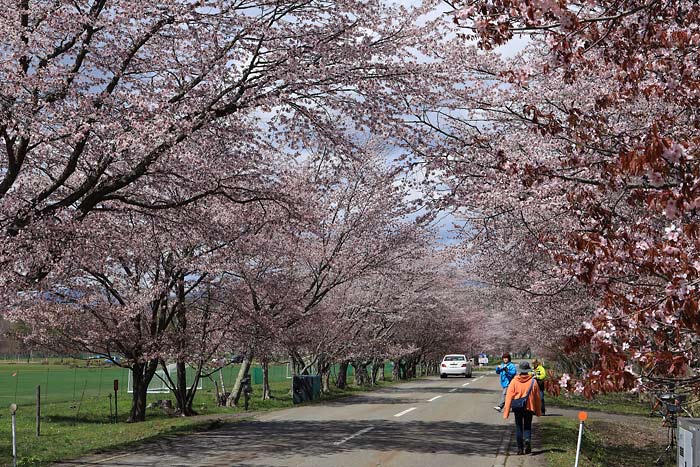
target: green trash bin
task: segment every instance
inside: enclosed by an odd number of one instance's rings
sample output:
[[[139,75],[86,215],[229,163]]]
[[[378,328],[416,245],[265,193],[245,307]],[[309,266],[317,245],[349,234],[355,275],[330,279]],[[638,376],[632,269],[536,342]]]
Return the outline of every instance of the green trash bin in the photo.
[[[262,384],[263,382],[263,369],[260,367],[253,367],[252,370],[252,383],[255,384]]]
[[[320,397],[321,391],[321,380],[320,375],[298,375],[293,377],[292,381],[293,403],[297,404],[316,399]]]

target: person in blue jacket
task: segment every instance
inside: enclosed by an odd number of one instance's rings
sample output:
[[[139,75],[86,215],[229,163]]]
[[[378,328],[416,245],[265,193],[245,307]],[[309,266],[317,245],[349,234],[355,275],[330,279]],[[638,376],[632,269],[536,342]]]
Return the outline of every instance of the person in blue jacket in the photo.
[[[508,387],[511,381],[517,375],[517,368],[511,361],[510,353],[504,353],[502,356],[503,363],[496,367],[496,373],[500,375],[500,383],[502,387],[502,392],[499,404],[493,408],[500,412],[504,406]]]

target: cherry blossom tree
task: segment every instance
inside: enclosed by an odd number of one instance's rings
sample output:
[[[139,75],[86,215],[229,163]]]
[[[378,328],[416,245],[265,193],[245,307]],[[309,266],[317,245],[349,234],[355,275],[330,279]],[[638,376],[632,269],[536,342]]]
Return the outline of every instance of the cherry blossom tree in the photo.
[[[129,421],[139,421],[145,418],[146,390],[159,365],[160,357],[160,340],[177,313],[178,304],[170,301],[170,282],[183,276],[172,272],[179,269],[179,261],[169,255],[161,256],[159,250],[152,250],[155,254],[147,255],[149,242],[143,240],[153,235],[147,221],[135,220],[129,225],[127,240],[133,246],[144,241],[143,248],[127,251],[95,223],[82,224],[103,235],[84,237],[82,256],[68,263],[65,269],[47,276],[32,293],[25,295],[9,314],[11,319],[21,320],[28,325],[29,340],[63,352],[83,351],[111,356],[119,355],[118,363],[132,371],[133,399]],[[118,251],[117,256],[101,262],[93,261],[93,255],[108,250]]]
[[[52,3],[23,0],[3,5],[0,26],[5,38],[0,66],[0,126],[2,169],[0,182],[3,268],[0,279],[4,285],[40,279],[61,260],[64,245],[84,218],[115,208],[161,209],[176,208],[213,194],[237,200],[246,195],[231,177],[242,159],[275,147],[278,153],[296,152],[310,140],[348,143],[356,130],[385,135],[407,131],[398,127],[415,96],[428,89],[430,69],[423,57],[433,56],[440,37],[419,17],[431,7],[408,9],[376,1],[308,2],[166,1],[155,4],[125,0],[88,0]]]
[[[175,396],[177,413],[184,416],[196,415],[193,405],[198,386],[201,380],[219,372],[228,364],[224,357],[228,350],[231,339],[231,330],[235,328],[235,315],[231,313],[227,306],[229,290],[222,283],[221,273],[213,268],[206,271],[203,267],[188,277],[182,276],[175,286],[174,291],[175,299],[181,304],[169,329],[164,334],[163,341],[160,347],[160,364],[163,371],[163,381]],[[169,362],[175,361],[175,373],[171,372]],[[191,369],[188,382],[188,369]]]
[[[51,348],[71,352],[86,352],[119,357],[117,364],[131,370],[133,397],[129,421],[144,421],[147,389],[159,366],[175,360],[177,367],[176,382],[170,381],[177,397],[178,408],[183,415],[191,415],[196,383],[188,388],[185,376],[186,364],[196,364],[195,380],[200,377],[202,368],[222,347],[231,318],[221,304],[213,306],[212,301],[217,298],[227,243],[236,240],[230,232],[231,210],[240,204],[216,205],[212,200],[160,215],[114,212],[88,218],[77,227],[78,234],[63,255],[62,268],[54,268],[33,288],[15,296],[13,306],[7,313],[11,319],[25,323],[29,333],[27,340]],[[235,236],[244,237],[249,226],[240,222]],[[255,210],[245,210],[240,219],[255,218]],[[225,211],[218,219],[209,217],[212,213]]]
[[[404,305],[405,315],[395,330],[394,342],[404,348],[403,353],[391,355],[394,362],[394,378],[416,376],[419,363],[435,372],[444,355],[454,353],[463,353],[470,359],[475,353],[480,343],[480,334],[487,333],[487,327],[482,318],[489,313],[474,297],[483,291],[478,291],[468,282],[467,277],[454,261],[454,253],[448,249],[427,254],[416,265],[417,273]]]
[[[299,219],[283,218],[261,230],[253,242],[240,242],[234,247],[227,274],[232,277],[239,291],[233,306],[241,316],[251,340],[262,348],[281,347],[291,356],[295,373],[304,374],[311,368],[329,367],[328,353],[324,349],[341,314],[325,304],[337,289],[369,276],[411,252],[418,234],[413,224],[403,219],[410,210],[403,190],[397,185],[395,177],[397,171],[387,168],[382,157],[366,155],[342,160],[327,151],[302,163],[289,192],[306,207]],[[251,355],[261,353],[259,349],[250,349]]]
[[[515,238],[531,237],[530,247],[516,248],[543,265],[551,262],[550,278],[537,277],[534,290],[558,290],[572,279],[579,283],[561,290],[581,295],[584,306],[576,315],[582,330],[568,342],[571,350],[584,348],[593,352],[593,369],[577,384],[565,377],[561,384],[589,394],[671,381],[678,385],[697,386],[698,324],[697,289],[697,175],[696,150],[698,69],[692,61],[698,40],[699,5],[689,1],[655,2],[477,2],[455,2],[455,21],[486,49],[507,43],[516,35],[527,35],[530,44],[521,55],[484,68],[494,84],[482,92],[474,117],[490,123],[470,126],[467,118],[454,128],[460,155],[440,168],[453,177],[457,204],[492,217],[514,212],[510,224],[520,231]],[[571,308],[551,312],[553,323]],[[474,182],[474,188],[465,189],[467,179]]]
[[[124,0],[89,0],[48,4],[23,0],[1,9],[0,26],[5,40],[0,60],[0,152],[0,223],[2,227],[0,283],[6,305],[29,300],[30,314],[15,306],[7,316],[30,323],[33,340],[49,343],[49,328],[65,348],[121,353],[134,372],[135,392],[131,420],[143,420],[146,387],[159,360],[196,353],[170,333],[179,326],[181,336],[206,332],[206,309],[192,305],[205,296],[201,288],[215,285],[216,272],[233,269],[209,252],[230,243],[243,226],[223,233],[202,218],[230,226],[236,221],[226,217],[235,204],[280,202],[280,194],[260,187],[283,179],[286,160],[302,161],[327,147],[341,155],[331,165],[339,172],[342,161],[365,157],[358,148],[371,134],[401,142],[420,131],[404,127],[406,114],[426,100],[442,98],[434,79],[440,54],[442,39],[434,22],[420,19],[433,5],[410,9],[377,1],[308,2],[166,1],[154,4]],[[356,181],[355,191],[324,200],[335,218],[319,215],[295,239],[307,257],[298,256],[290,277],[309,277],[283,322],[291,327],[314,316],[312,311],[331,289],[372,268],[404,233],[395,220],[406,212],[397,194],[384,187],[384,205],[362,190],[372,181]],[[352,212],[345,208],[354,196],[369,203]],[[329,193],[343,193],[327,182],[342,173],[323,174]],[[322,205],[324,193],[305,201],[315,209]],[[181,238],[183,229],[198,232],[190,238]],[[345,230],[335,228],[337,218],[346,221]]]
[[[324,302],[322,315],[310,323],[305,324],[304,340],[296,343],[298,353],[309,355],[309,359],[322,379],[324,391],[330,391],[330,371],[333,364],[340,363],[335,386],[345,388],[348,365],[353,364],[357,385],[375,384],[388,356],[399,353],[395,338],[395,329],[401,322],[406,312],[405,305],[415,283],[415,278],[418,274],[416,264],[428,250],[425,236],[415,235],[411,240],[407,239],[388,255],[383,263],[335,289]],[[372,365],[372,375],[368,373],[368,365]]]

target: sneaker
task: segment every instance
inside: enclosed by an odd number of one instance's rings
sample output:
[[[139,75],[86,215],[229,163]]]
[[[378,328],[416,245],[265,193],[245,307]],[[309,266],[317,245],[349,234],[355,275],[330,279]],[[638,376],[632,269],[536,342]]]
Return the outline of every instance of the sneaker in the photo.
[[[497,411],[500,412],[502,411],[502,407],[498,406],[494,406],[493,408]]]
[[[530,440],[525,440],[525,454],[530,454],[531,452],[531,444]]]

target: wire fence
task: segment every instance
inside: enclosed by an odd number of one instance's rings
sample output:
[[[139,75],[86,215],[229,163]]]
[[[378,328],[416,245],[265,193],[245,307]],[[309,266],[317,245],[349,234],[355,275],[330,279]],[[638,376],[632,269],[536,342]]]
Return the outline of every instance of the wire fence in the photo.
[[[85,397],[105,395],[113,391],[113,380],[117,379],[126,384],[128,376],[128,370],[113,366],[107,367],[74,367],[59,365],[14,365],[0,364],[0,405],[7,405],[14,402],[19,405],[29,405],[35,403],[36,387],[41,386],[42,400],[47,403],[75,401]]]
[[[0,362],[0,406],[7,406],[12,403],[20,405],[31,405],[35,403],[37,386],[41,387],[42,403],[56,403],[76,401],[91,397],[106,396],[113,392],[113,381],[118,380],[121,391],[127,391],[129,384],[129,370],[103,361],[95,362],[77,360],[73,363],[53,364],[32,360],[28,364],[26,359],[8,359]],[[206,378],[202,378],[201,391],[213,391],[215,384],[220,386],[222,378],[227,391],[232,388],[241,366],[237,364],[226,367]],[[292,375],[289,366],[285,364],[269,365],[268,374],[269,382],[291,381]],[[255,364],[251,369],[252,384],[257,385],[263,384],[263,369]],[[334,381],[338,372],[338,364],[331,368],[331,377]],[[347,378],[355,376],[353,366],[348,366]],[[391,363],[384,366],[386,376],[391,374]]]

